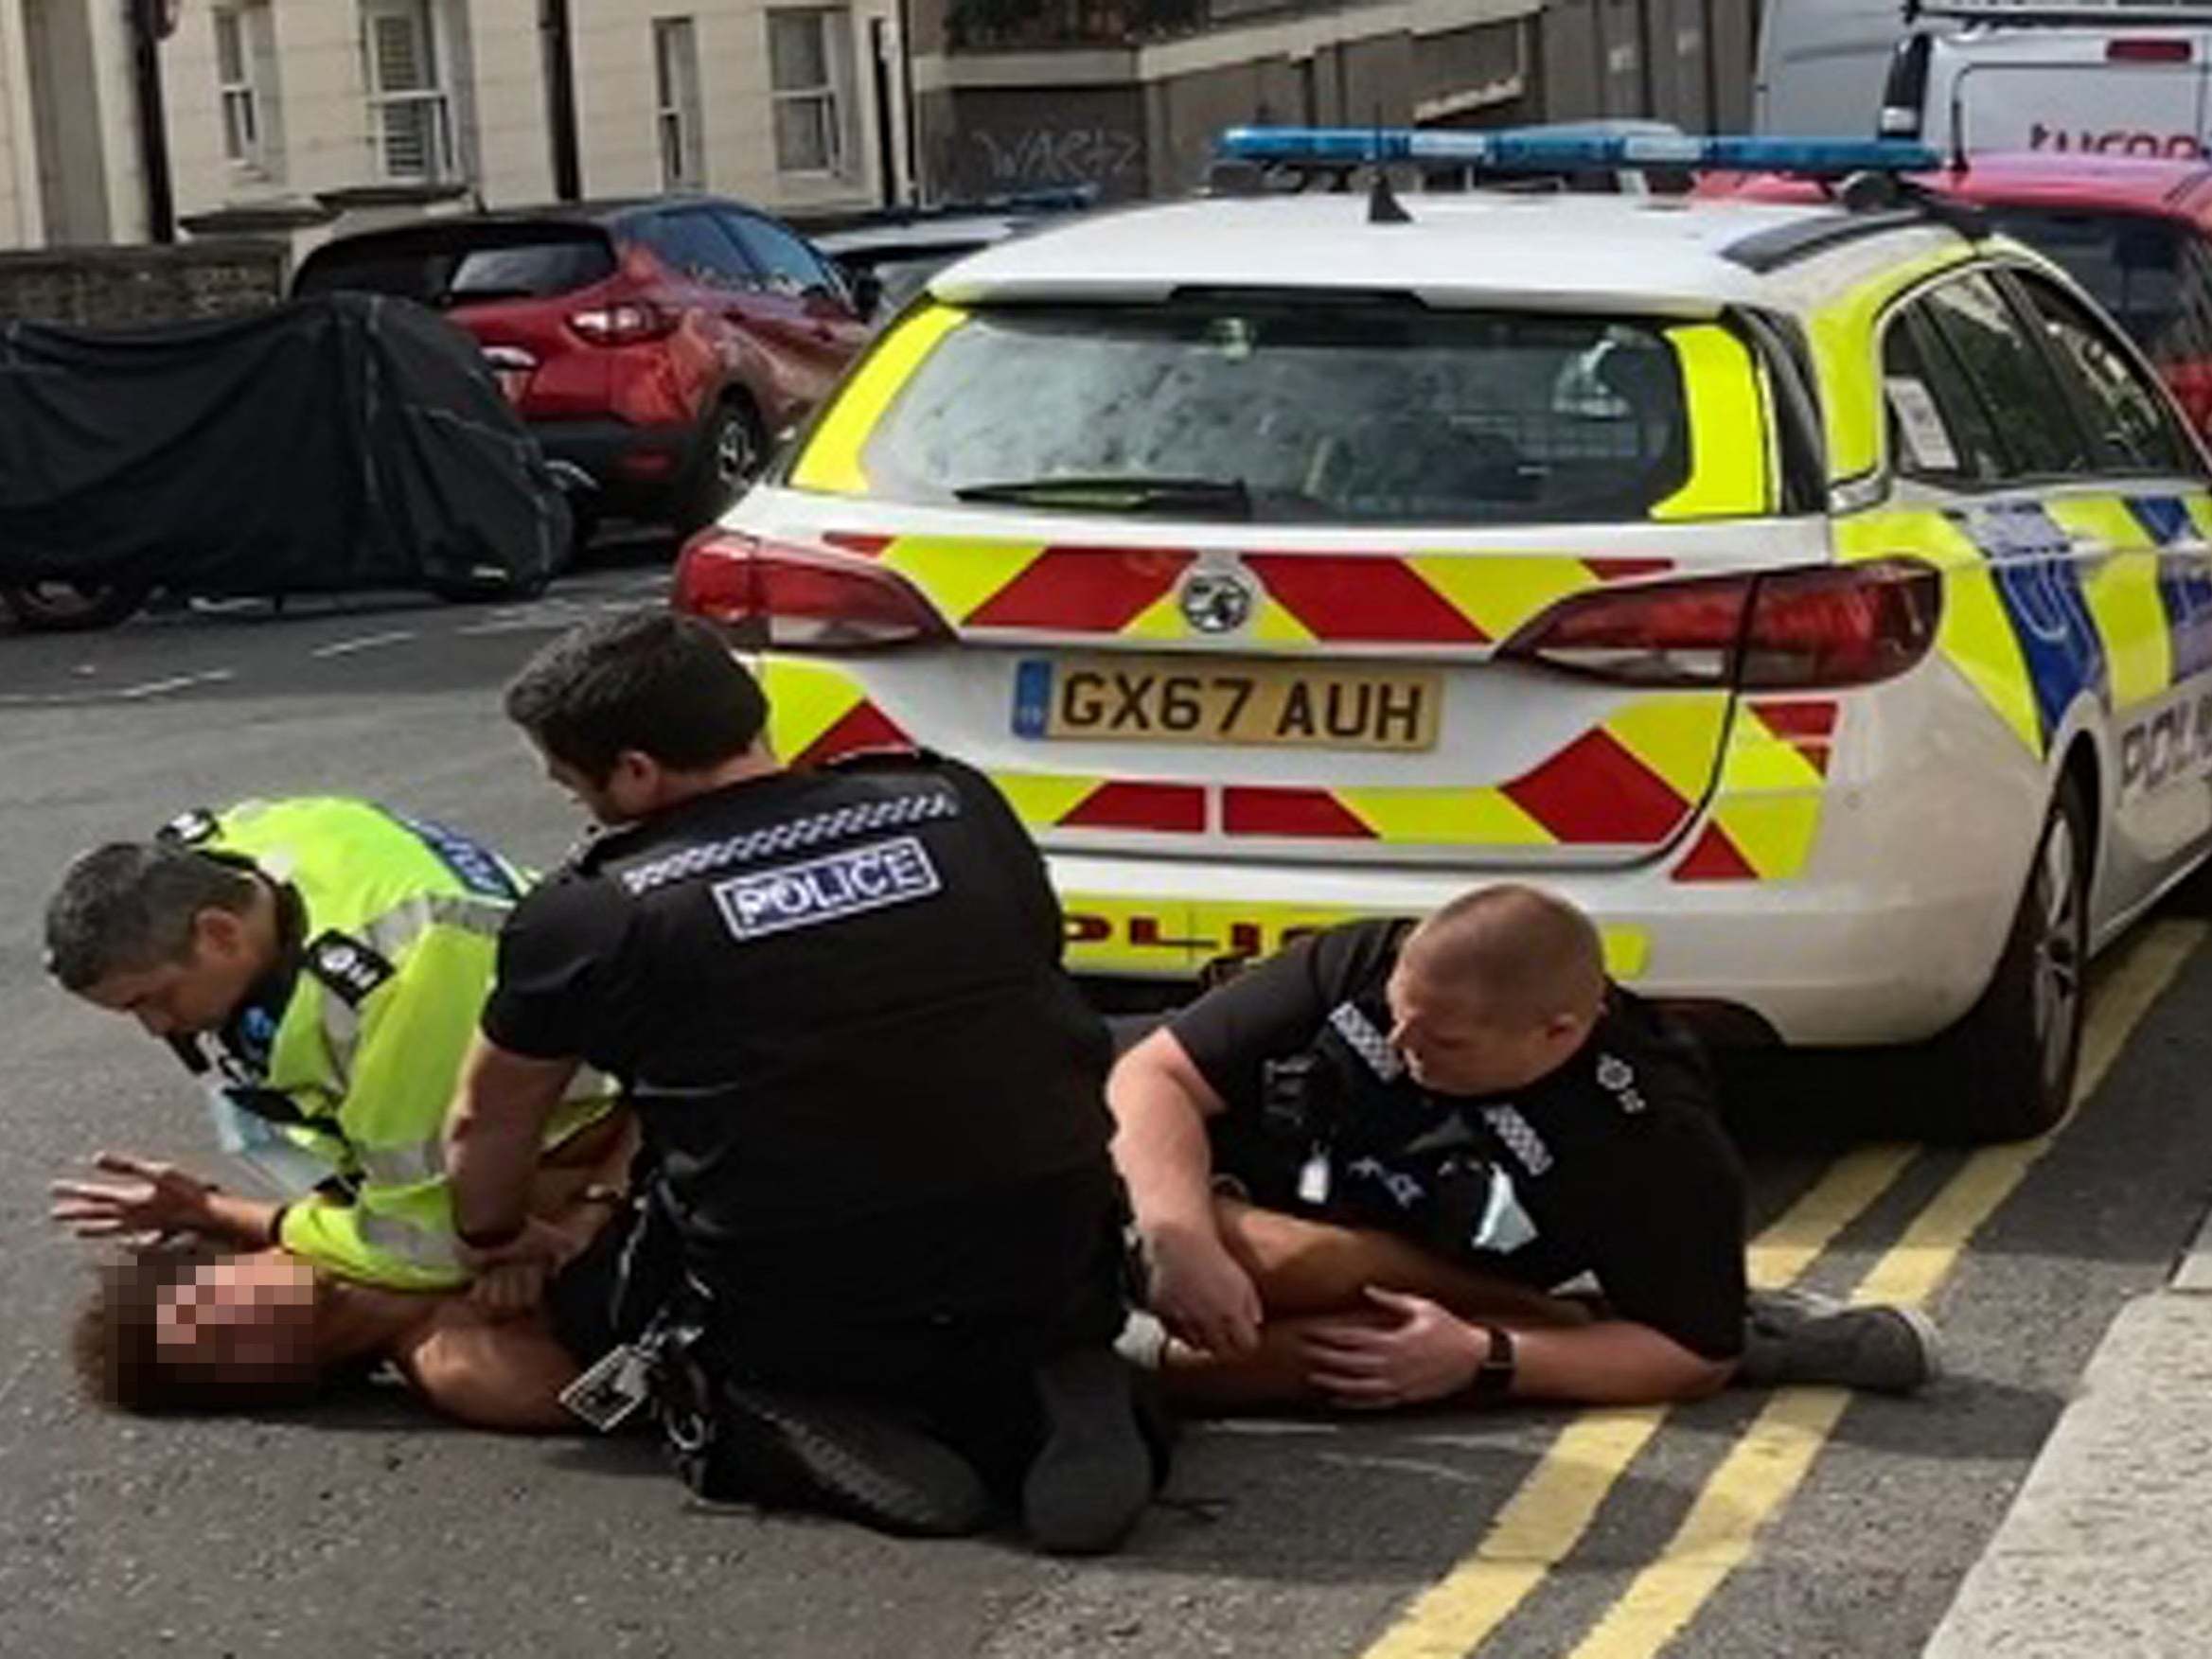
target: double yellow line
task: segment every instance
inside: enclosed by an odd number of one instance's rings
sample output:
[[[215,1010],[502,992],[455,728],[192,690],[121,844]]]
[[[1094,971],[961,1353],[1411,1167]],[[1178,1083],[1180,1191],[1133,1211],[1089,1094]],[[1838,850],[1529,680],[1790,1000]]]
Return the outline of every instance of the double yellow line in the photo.
[[[1585,1412],[1568,1423],[1496,1516],[1474,1552],[1412,1602],[1362,1659],[1463,1659],[1489,1637],[1580,1542],[1612,1489],[1663,1423],[1666,1407]],[[1849,1394],[1829,1387],[1778,1390],[1706,1482],[1671,1541],[1573,1650],[1569,1659],[1650,1659],[1686,1626],[1733,1569],[1751,1554],[1758,1532],[1797,1488],[1848,1405]],[[1985,1149],[1968,1159],[1857,1285],[1852,1299],[1920,1304],[1935,1293],[1978,1228],[2010,1193],[2064,1126],[2036,1139]],[[1763,1289],[1786,1286],[1810,1267],[1846,1226],[1868,1209],[1920,1155],[1913,1145],[1878,1145],[1856,1150],[1839,1160],[1749,1247],[1749,1277]],[[2209,931],[2203,922],[2161,921],[2140,930],[2100,968],[2084,1032],[2076,1102],[2095,1092],[2132,1032]]]

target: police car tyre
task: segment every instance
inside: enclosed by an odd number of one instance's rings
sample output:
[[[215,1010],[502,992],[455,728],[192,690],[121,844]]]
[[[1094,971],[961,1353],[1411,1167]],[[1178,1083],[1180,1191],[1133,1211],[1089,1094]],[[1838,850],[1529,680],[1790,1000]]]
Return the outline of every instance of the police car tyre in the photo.
[[[2051,803],[2023,895],[1991,983],[1967,1015],[1930,1045],[1927,1128],[1942,1139],[1999,1140],[2027,1138],[2051,1128],[2064,1116],[2074,1085],[2084,1008],[2083,980],[2088,952],[2089,809],[2074,778],[2064,777]]]
[[[96,630],[115,626],[139,611],[150,594],[154,584],[143,579],[126,579],[86,584],[59,580],[0,588],[0,601],[25,630],[53,632]]]
[[[701,430],[689,472],[678,490],[674,520],[678,532],[686,534],[713,523],[741,494],[761,468],[767,450],[760,420],[745,398],[734,395],[717,405]]]

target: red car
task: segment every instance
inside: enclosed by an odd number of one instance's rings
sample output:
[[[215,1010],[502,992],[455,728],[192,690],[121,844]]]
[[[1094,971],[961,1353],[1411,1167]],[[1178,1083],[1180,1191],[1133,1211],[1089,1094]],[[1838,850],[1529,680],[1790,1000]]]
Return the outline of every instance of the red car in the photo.
[[[478,340],[494,373],[551,459],[579,468],[594,484],[582,511],[648,520],[688,530],[712,521],[766,462],[772,440],[820,401],[867,336],[842,275],[804,238],[775,219],[729,199],[675,197],[430,220],[330,240],[303,260],[292,286],[295,295],[343,289],[395,293],[442,309]]]
[[[1982,207],[1994,228],[2035,248],[2062,265],[2142,346],[2200,432],[2212,435],[2212,166],[2200,159],[2150,159],[2087,154],[2020,154],[1974,155],[1966,170],[1920,176],[1916,182],[1934,193]],[[1817,184],[1770,175],[1703,180],[1696,193],[1778,202],[1824,200]]]

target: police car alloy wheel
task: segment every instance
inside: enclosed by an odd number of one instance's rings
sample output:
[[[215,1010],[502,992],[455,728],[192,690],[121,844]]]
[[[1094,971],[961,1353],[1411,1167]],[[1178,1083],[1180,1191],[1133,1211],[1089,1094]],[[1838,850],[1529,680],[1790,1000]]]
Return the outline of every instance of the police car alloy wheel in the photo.
[[[2090,842],[2081,790],[2068,776],[2052,802],[2019,909],[1991,985],[1967,1016],[1931,1046],[1919,1084],[1928,1094],[1924,1111],[1917,1102],[1911,1119],[1940,1136],[1969,1140],[2020,1138],[2046,1131],[2063,1119],[2074,1086],[2084,1005],[2083,979],[2088,954],[2087,910]]]

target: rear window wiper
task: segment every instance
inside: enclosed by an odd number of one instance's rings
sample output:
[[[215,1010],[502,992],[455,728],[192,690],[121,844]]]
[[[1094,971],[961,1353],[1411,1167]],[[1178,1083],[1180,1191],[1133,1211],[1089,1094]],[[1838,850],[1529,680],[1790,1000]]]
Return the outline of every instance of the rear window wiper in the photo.
[[[1177,512],[1251,519],[1253,498],[1242,478],[1125,476],[1066,476],[973,485],[953,492],[963,503],[1002,503],[1055,510],[1104,512]]]

